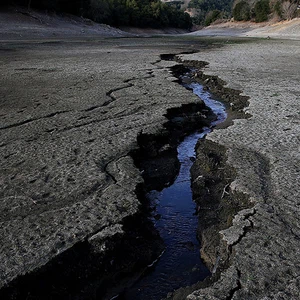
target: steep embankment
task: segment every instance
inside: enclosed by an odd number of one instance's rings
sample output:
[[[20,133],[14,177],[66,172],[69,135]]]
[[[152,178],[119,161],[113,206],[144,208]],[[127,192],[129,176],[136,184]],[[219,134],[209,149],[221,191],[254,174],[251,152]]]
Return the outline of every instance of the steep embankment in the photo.
[[[0,11],[0,37],[2,40],[27,39],[40,39],[75,38],[98,37],[119,37],[129,35],[129,34],[117,29],[104,24],[99,24],[87,19],[65,14],[64,15],[53,13],[46,13],[34,10],[27,11],[27,9],[19,7],[10,7],[4,8]]]
[[[281,38],[284,39],[300,39],[300,19],[298,18],[288,21],[284,21],[277,23],[264,23],[242,22],[228,22],[209,26],[201,30],[190,33],[189,35],[200,36],[224,36],[247,37]]]
[[[267,37],[295,39],[300,39],[300,19],[296,18],[289,21],[284,21],[277,23],[256,28],[247,33],[246,36],[259,37]]]

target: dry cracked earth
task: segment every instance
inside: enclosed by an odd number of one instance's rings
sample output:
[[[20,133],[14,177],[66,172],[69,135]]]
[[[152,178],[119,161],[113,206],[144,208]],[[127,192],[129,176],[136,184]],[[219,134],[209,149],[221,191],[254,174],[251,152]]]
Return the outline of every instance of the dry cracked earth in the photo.
[[[230,228],[219,233],[228,246],[233,246],[234,255],[229,269],[222,274],[220,279],[209,288],[192,293],[187,299],[298,299],[300,295],[300,271],[298,262],[300,237],[299,196],[300,163],[299,146],[300,112],[299,107],[300,91],[299,84],[300,46],[299,41],[275,40],[257,40],[253,43],[230,45],[220,49],[202,52],[184,57],[193,60],[203,60],[211,63],[203,73],[217,75],[228,83],[228,87],[240,90],[249,97],[249,107],[245,110],[252,116],[247,119],[235,120],[233,126],[212,132],[208,139],[226,147],[229,165],[233,166],[237,172],[236,178],[230,185],[231,190],[241,191],[250,196],[253,207],[240,212],[236,215]]]
[[[231,87],[250,97],[247,111],[252,117],[233,121],[234,125],[216,131],[207,138],[225,147],[229,165],[236,169],[236,178],[227,188],[250,196],[251,208],[239,212],[234,218],[229,228],[220,232],[220,239],[231,249],[230,264],[210,286],[190,293],[186,299],[300,299],[300,272],[299,263],[300,235],[299,210],[300,206],[299,187],[300,166],[299,162],[300,90],[299,83],[300,41],[262,40],[208,40],[213,47],[206,48],[203,37],[160,37],[154,38],[91,39],[84,41],[7,41],[0,44],[1,96],[1,124],[0,128],[1,174],[0,209],[1,259],[0,286],[2,290],[11,285],[8,299],[15,299],[18,281],[25,282],[29,274],[43,268],[77,245],[84,243],[93,251],[105,252],[107,239],[115,235],[122,236],[124,219],[137,213],[142,208],[135,189],[143,182],[142,174],[135,166],[130,153],[138,148],[137,137],[141,134],[158,134],[163,131],[167,109],[196,101],[196,96],[177,84],[168,67],[177,63],[159,60],[161,54],[188,52],[194,50],[199,52],[180,56],[184,60],[206,61],[210,64],[202,70],[209,75],[217,75]],[[75,265],[77,257],[69,258]]]

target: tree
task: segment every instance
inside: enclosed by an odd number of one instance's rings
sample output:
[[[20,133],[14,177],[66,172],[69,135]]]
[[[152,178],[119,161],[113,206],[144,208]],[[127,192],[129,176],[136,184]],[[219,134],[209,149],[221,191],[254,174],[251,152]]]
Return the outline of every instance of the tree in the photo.
[[[220,18],[221,14],[222,13],[218,10],[215,10],[208,12],[206,15],[204,23],[205,26],[208,26],[219,18]]]
[[[159,0],[14,0],[16,4],[26,5],[28,9],[33,8],[48,9],[56,11],[66,12],[89,18],[97,22],[117,26],[123,26],[125,25],[141,27],[154,27],[158,28],[163,27],[170,26],[182,28],[190,28],[192,23],[189,15],[180,10],[180,6],[178,3],[173,5],[164,3]]]
[[[91,0],[89,9],[87,13],[87,16],[97,22],[102,23],[106,23],[110,20],[111,12],[110,6],[108,1],[104,0]]]
[[[282,5],[280,0],[278,0],[274,3],[273,4],[272,10],[281,18],[282,18]]]
[[[233,9],[233,16],[236,21],[246,21],[250,20],[250,8],[249,4],[245,1],[241,1],[236,4]]]
[[[197,10],[197,14],[194,18],[195,22],[198,24],[206,24],[210,22],[213,15],[215,16],[218,13],[215,11],[219,11],[222,16],[229,16],[231,15],[232,7],[233,0],[191,0],[189,3],[188,7],[193,8]]]
[[[255,18],[255,22],[263,22],[268,20],[268,16],[270,13],[270,11],[269,0],[260,0],[255,4],[254,8]]]

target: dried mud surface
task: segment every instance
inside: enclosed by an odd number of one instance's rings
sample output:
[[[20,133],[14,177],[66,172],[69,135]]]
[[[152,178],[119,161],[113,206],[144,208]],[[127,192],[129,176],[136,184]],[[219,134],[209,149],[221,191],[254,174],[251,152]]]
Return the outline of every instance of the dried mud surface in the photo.
[[[12,289],[4,292],[5,297],[27,297],[26,288],[40,277],[47,281],[47,275],[41,275],[42,270],[52,270],[67,261],[64,276],[82,276],[83,281],[95,267],[107,251],[123,245],[114,241],[129,237],[135,226],[143,226],[140,220],[131,221],[131,227],[127,228],[129,217],[139,214],[142,206],[139,197],[139,188],[143,182],[142,173],[135,167],[131,154],[139,148],[140,137],[165,136],[165,126],[178,111],[183,115],[177,118],[185,120],[190,106],[195,116],[186,122],[193,126],[199,119],[196,102],[199,98],[178,84],[169,67],[177,63],[161,60],[159,55],[170,52],[179,53],[191,47],[189,42],[171,39],[167,41],[158,39],[101,39],[97,41],[76,42],[57,40],[21,41],[5,42],[1,43],[1,146],[1,205],[1,268],[0,289],[12,284]],[[155,253],[147,254],[148,249],[136,251],[145,254],[149,263],[159,256],[162,249],[158,244]],[[109,261],[115,264],[135,265],[134,256],[128,249],[130,259],[120,262],[112,256]],[[164,138],[160,149],[153,149],[161,154],[169,148],[168,139]],[[27,283],[28,274],[33,272],[34,276]],[[152,242],[158,239],[153,232]],[[80,256],[87,257],[78,263]],[[107,268],[100,263],[99,268]],[[141,236],[139,231],[135,236]]]
[[[210,62],[203,70],[204,74],[217,75],[231,88],[242,91],[250,98],[247,111],[252,117],[233,121],[235,125],[213,132],[208,138],[219,152],[226,155],[228,165],[234,169],[235,179],[224,191],[248,196],[252,207],[240,211],[228,222],[229,228],[220,232],[221,243],[230,250],[230,263],[228,268],[221,271],[219,279],[208,287],[190,293],[186,299],[299,299],[300,272],[298,263],[300,240],[299,215],[299,128],[300,121],[299,54],[299,41],[259,40],[249,43],[216,40],[224,46],[204,50],[203,39],[195,37],[171,38],[164,37],[144,39],[103,39],[80,41],[47,40],[2,42],[0,47],[1,73],[1,124],[0,128],[1,176],[0,206],[1,262],[0,289],[21,276],[39,269],[81,243],[101,256],[110,245],[105,242],[110,236],[118,239],[126,234],[126,218],[138,213],[141,207],[137,190],[143,180],[130,155],[138,146],[138,137],[142,133],[149,136],[162,134],[168,109],[192,102],[198,98],[178,85],[168,68],[177,63],[160,60],[160,54],[179,53],[193,50],[201,52],[182,56],[182,60]]]
[[[300,240],[299,199],[300,158],[299,154],[300,94],[299,81],[300,45],[298,41],[258,40],[254,43],[229,45],[225,47],[182,57],[182,59],[208,61],[209,65],[202,71],[208,75],[217,75],[227,83],[226,87],[242,90],[244,95],[249,97],[249,105],[245,111],[250,114],[251,118],[235,120],[233,125],[225,129],[215,131],[207,137],[208,141],[226,148],[227,162],[236,172],[235,179],[228,187],[227,192],[239,193],[248,196],[252,207],[242,210],[233,217],[232,225],[227,229],[220,231],[221,242],[225,242],[230,254],[230,266],[226,271],[222,271],[220,278],[210,287],[196,291],[188,296],[187,299],[298,299],[300,295],[299,285],[300,273],[298,261]],[[200,159],[204,152],[199,150]],[[204,151],[209,152],[209,147]]]

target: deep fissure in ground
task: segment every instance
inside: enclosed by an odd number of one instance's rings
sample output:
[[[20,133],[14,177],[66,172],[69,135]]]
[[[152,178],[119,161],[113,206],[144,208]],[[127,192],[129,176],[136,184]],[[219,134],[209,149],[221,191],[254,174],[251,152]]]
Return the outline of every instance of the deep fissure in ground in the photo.
[[[122,224],[124,233],[117,232],[114,236],[105,241],[106,251],[97,251],[97,245],[91,245],[88,239],[77,244],[57,257],[40,269],[16,279],[9,286],[0,292],[1,299],[52,299],[56,298],[89,299],[108,299],[119,293],[123,288],[132,284],[162,252],[164,248],[163,242],[149,219],[149,207],[144,195],[148,191],[154,189],[160,190],[173,182],[180,167],[177,158],[176,148],[180,141],[188,134],[210,124],[215,118],[202,102],[189,104],[176,108],[169,109],[167,115],[168,121],[160,133],[153,135],[139,134],[138,139],[139,148],[131,153],[137,166],[142,170],[145,184],[137,187],[136,192],[138,198],[142,204],[140,212],[133,216],[127,217]],[[197,288],[208,285],[219,276],[221,270],[230,264],[230,255],[225,246],[220,243],[218,232],[230,226],[233,216],[240,210],[249,206],[247,196],[234,194],[228,187],[235,175],[234,170],[226,165],[226,148],[202,139],[197,146],[197,159],[192,169],[192,187],[199,217],[198,237],[202,245],[202,257],[212,271],[219,260],[217,270],[212,277],[191,287],[174,292],[173,299],[181,299]],[[234,116],[243,116],[241,110],[247,103],[246,97],[240,95],[240,91],[235,91],[224,87],[224,82],[217,77],[207,76],[199,69],[194,73],[194,77],[202,83],[215,94],[231,104],[232,110],[236,112]],[[191,67],[202,68],[206,63],[187,61],[175,66],[172,70],[177,77]],[[181,60],[171,53],[170,57]],[[208,238],[214,236],[213,242]],[[153,172],[154,168],[160,172]]]

